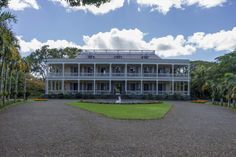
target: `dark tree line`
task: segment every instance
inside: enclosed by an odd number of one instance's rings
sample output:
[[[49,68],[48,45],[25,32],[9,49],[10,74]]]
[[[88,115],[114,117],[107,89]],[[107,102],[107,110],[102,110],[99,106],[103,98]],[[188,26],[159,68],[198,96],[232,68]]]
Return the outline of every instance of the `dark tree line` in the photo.
[[[228,106],[234,105],[235,107],[236,95],[236,51],[235,51],[233,52],[232,52],[216,58],[215,62],[211,62],[197,61],[192,62],[191,75],[191,89],[192,97],[195,98],[211,98],[213,103],[217,103],[217,102],[223,105],[223,102],[227,101]]]

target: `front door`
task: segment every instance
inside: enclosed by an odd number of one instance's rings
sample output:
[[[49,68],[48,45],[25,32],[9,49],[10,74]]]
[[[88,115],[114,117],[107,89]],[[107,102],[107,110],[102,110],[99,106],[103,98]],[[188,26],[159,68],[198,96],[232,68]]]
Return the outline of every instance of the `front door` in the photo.
[[[115,92],[114,90],[115,94],[121,94],[122,92],[122,83],[120,82],[116,82],[114,87],[116,88],[114,88]]]

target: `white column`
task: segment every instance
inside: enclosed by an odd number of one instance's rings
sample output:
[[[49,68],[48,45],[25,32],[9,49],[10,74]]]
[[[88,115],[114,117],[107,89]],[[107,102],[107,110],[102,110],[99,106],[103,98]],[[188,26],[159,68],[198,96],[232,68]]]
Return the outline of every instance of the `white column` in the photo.
[[[110,64],[109,67],[109,76],[111,79],[112,75],[112,64]]]
[[[141,64],[141,77],[143,77],[143,64]]]
[[[80,77],[80,64],[78,64],[78,77]]]
[[[46,79],[45,94],[48,95],[48,79]]]
[[[62,75],[64,79],[64,73],[65,75],[64,68],[64,62],[62,65]]]
[[[172,94],[174,94],[174,64],[172,64]]]
[[[61,83],[62,87],[60,88],[62,88],[62,92],[64,95],[64,78],[62,81],[62,85]]]
[[[190,89],[191,91],[190,86],[190,82],[191,78],[190,73],[190,64],[188,64],[188,95],[190,95]]]
[[[158,95],[159,94],[158,91],[158,80],[156,80],[156,94]]]
[[[109,80],[109,89],[110,95],[112,91],[111,90],[111,80]]]

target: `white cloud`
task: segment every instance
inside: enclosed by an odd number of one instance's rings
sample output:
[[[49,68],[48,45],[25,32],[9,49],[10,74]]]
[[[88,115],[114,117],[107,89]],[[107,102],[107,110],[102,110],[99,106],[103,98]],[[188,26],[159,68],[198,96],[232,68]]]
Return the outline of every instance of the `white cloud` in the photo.
[[[138,50],[143,49],[156,50],[156,53],[161,56],[164,57],[176,56],[181,55],[188,55],[193,53],[196,49],[190,45],[187,44],[186,41],[182,35],[178,35],[175,39],[173,36],[169,36],[158,38],[154,38],[150,41],[148,42],[144,40],[145,33],[142,32],[138,29],[128,29],[119,30],[115,28],[114,28],[109,32],[100,33],[90,36],[84,36],[83,39],[85,44],[82,48],[104,49],[131,49]]]
[[[66,11],[81,11],[81,10],[86,12],[90,12],[96,15],[100,15],[105,14],[111,11],[113,11],[119,8],[123,7],[124,3],[125,0],[111,0],[110,2],[102,4],[101,5],[100,7],[96,7],[95,5],[88,5],[76,7],[71,7],[66,1],[62,0],[49,0],[51,1],[62,6],[68,10]]]
[[[188,38],[188,42],[195,45],[195,47],[200,48],[206,50],[210,49],[214,49],[216,51],[232,51],[236,49],[236,27],[235,27],[231,30],[227,30],[229,31],[222,30],[219,32],[210,34],[206,34],[203,32],[199,32],[195,33],[191,36]]]
[[[9,8],[13,10],[20,11],[21,11],[27,8],[33,8],[37,10],[40,8],[37,2],[37,0],[10,0],[9,3]]]
[[[151,8],[151,11],[155,11],[156,10],[164,14],[168,13],[170,10],[170,9],[174,8],[179,9],[183,9],[187,6],[197,5],[198,6],[204,8],[210,8],[218,6],[222,6],[228,0],[133,0],[136,1],[140,6],[149,7]]]
[[[202,32],[198,32],[193,34],[192,36],[186,37],[182,35],[178,35],[175,37],[171,35],[166,36],[157,38],[155,37],[148,41],[144,40],[146,33],[144,33],[138,29],[124,29],[120,30],[116,28],[114,28],[107,32],[100,32],[96,34],[89,36],[83,36],[84,43],[82,47],[72,42],[64,40],[49,40],[45,42],[42,42],[36,39],[32,39],[31,41],[26,41],[22,39],[22,36],[18,36],[19,41],[21,48],[21,52],[24,53],[30,52],[40,48],[44,45],[48,45],[52,48],[56,48],[75,47],[85,49],[118,49],[141,50],[155,50],[157,55],[164,57],[172,57],[177,56],[190,55],[200,49],[207,50],[212,49],[216,51],[225,51],[229,52],[236,49],[236,27],[231,30],[226,31],[222,30],[222,31],[210,34],[206,34]]]
[[[104,49],[128,49],[126,48],[133,49],[144,49],[148,46],[146,42],[144,41],[143,36],[144,38],[144,33],[137,29],[131,29],[125,30],[127,29],[120,30],[116,28],[114,28],[109,31],[111,32],[100,32],[94,35],[90,36],[83,36],[84,44],[85,42],[84,48]]]
[[[22,36],[17,36],[18,40],[19,40],[19,44],[21,48],[21,53],[26,54],[30,52],[37,50],[35,49],[40,49],[41,47],[45,45],[49,45],[50,48],[56,48],[60,49],[58,48],[75,47],[80,48],[80,46],[72,42],[64,40],[47,40],[46,42],[42,42],[38,40],[35,38],[30,41],[25,41]]]
[[[197,50],[196,49],[196,48],[191,45],[187,44],[187,41],[185,40],[183,35],[179,35],[174,38],[173,36],[169,35],[169,36],[158,38],[153,38],[149,43],[149,47],[154,50],[156,50],[156,51],[159,56],[168,57],[177,56],[186,55],[190,55]]]

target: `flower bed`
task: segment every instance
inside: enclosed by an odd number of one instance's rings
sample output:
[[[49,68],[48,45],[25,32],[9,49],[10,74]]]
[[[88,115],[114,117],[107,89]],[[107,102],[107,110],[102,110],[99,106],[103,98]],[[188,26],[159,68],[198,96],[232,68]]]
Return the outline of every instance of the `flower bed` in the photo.
[[[196,103],[205,103],[209,101],[205,100],[194,100],[191,102]]]
[[[36,98],[32,100],[36,101],[48,101],[48,99],[42,98]]]

